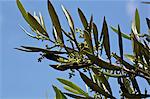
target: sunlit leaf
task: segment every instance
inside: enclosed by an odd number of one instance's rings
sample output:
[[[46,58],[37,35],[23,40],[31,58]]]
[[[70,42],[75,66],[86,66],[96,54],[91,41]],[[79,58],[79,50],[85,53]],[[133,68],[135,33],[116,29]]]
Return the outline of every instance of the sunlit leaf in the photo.
[[[64,7],[63,5],[61,6],[63,11],[65,15],[69,25],[72,32],[74,33],[75,29],[74,28],[74,23],[72,19],[70,14],[69,13]]]
[[[61,26],[56,12],[53,6],[49,0],[47,0],[48,2],[47,1],[49,14],[50,16],[54,27],[55,27],[58,38],[58,40],[62,42],[63,43],[64,43],[63,36],[61,29]]]
[[[78,14],[79,12],[80,19],[85,29],[88,27],[88,23],[86,18],[84,14],[83,13],[79,7],[78,10]]]
[[[17,4],[18,7],[22,15],[27,22],[28,24],[29,22],[27,13],[22,4],[20,1],[21,0],[16,0]]]
[[[128,35],[122,32],[121,31],[121,36],[129,40],[131,40],[131,37]],[[115,28],[111,26],[110,28],[116,33],[118,34],[118,30]]]
[[[64,79],[58,78],[57,79],[58,81],[71,88],[77,92],[77,94],[84,95],[84,96],[88,96],[88,94],[82,90],[82,89],[72,82]]]
[[[67,98],[57,87],[53,85],[53,88],[56,94],[56,99],[67,99]]]
[[[139,13],[137,8],[136,7],[135,16],[135,22],[136,28],[138,33],[140,33],[140,18]]]
[[[21,29],[29,36],[32,38],[36,38],[36,39],[38,38],[27,31],[27,30],[20,25]]]
[[[87,85],[88,86],[94,91],[99,93],[100,94],[101,94],[109,98],[115,99],[115,97],[114,97],[108,93],[103,89],[101,88],[95,83],[84,74],[80,72],[80,75],[82,79]]]

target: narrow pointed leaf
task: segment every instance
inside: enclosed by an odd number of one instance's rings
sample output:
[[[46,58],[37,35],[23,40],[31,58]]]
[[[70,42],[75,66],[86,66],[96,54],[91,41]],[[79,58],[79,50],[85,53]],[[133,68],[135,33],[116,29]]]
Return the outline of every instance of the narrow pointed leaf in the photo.
[[[139,13],[137,8],[136,7],[135,16],[135,22],[136,28],[138,33],[140,34],[140,18]]]
[[[101,94],[109,98],[115,99],[113,96],[106,92],[105,91],[105,90],[101,88],[95,83],[84,74],[80,72],[80,75],[82,79],[87,85],[88,86],[94,91],[99,93],[100,94]]]
[[[48,1],[47,5],[48,3],[48,8],[49,14],[51,18],[53,26],[55,27],[58,38],[62,43],[64,43],[63,36],[61,29],[61,26],[56,12],[53,6],[49,0],[48,0]]]
[[[131,37],[128,35],[122,32],[121,31],[121,36],[129,40],[131,40]],[[116,33],[118,34],[118,30],[115,28],[111,26],[110,28]]]
[[[29,50],[33,52],[43,52],[48,53],[51,54],[49,53],[54,54],[66,54],[66,52],[54,51],[53,51],[46,49],[36,47],[22,46],[21,47],[27,50]]]
[[[86,18],[84,14],[83,13],[79,7],[78,10],[78,14],[79,12],[80,19],[85,29],[88,27],[88,23]]]
[[[17,5],[22,15],[27,22],[28,24],[29,22],[27,13],[22,4],[20,1],[21,0],[16,0]]]
[[[150,19],[148,18],[146,18],[147,25],[150,31]]]
[[[78,91],[70,87],[66,86],[64,86],[64,89],[74,94],[80,94]]]
[[[121,58],[123,61],[123,45],[121,33],[120,26],[118,24],[118,36],[119,48]]]
[[[88,99],[85,97],[79,96],[74,94],[68,93],[63,93],[66,95],[74,99]],[[92,98],[87,98],[90,99],[94,99]]]
[[[97,27],[95,23],[93,23],[93,33],[95,42],[96,50],[98,51],[99,44],[98,39],[98,31]]]
[[[74,33],[75,29],[74,28],[74,23],[72,19],[70,14],[69,13],[64,7],[63,5],[61,6],[63,11],[65,15],[69,25],[72,32]]]
[[[43,28],[33,16],[29,13],[26,14],[28,14],[28,18],[30,22],[30,25],[34,30],[38,30],[39,31],[41,35],[43,35],[48,38],[49,37],[47,33]]]
[[[93,29],[93,15],[91,15],[90,22],[87,29],[86,29],[90,34],[90,36]]]
[[[111,57],[110,52],[111,54],[110,50],[110,46],[109,35],[108,30],[107,23],[105,19],[105,16],[104,18],[102,30],[103,34],[104,34],[103,39],[104,48],[107,56],[110,61],[111,61]]]
[[[58,78],[57,79],[58,81],[73,89],[77,91],[78,93],[78,94],[86,96],[88,96],[88,94],[82,90],[82,89],[72,82],[64,79]]]
[[[33,35],[26,30],[25,31],[25,27],[24,29],[20,24],[21,29],[29,36],[33,38],[36,38],[37,40],[37,37]]]
[[[57,87],[53,85],[53,88],[56,94],[56,99],[67,99],[67,98]]]
[[[134,90],[135,88],[140,95],[141,93],[141,92],[136,79],[135,77],[130,76],[131,81],[134,88]]]

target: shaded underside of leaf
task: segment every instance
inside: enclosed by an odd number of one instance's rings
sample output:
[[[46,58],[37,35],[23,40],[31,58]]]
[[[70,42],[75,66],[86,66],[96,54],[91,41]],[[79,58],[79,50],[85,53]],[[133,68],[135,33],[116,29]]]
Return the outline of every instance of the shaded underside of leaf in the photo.
[[[120,54],[122,61],[123,59],[123,45],[121,33],[120,26],[118,24],[118,35],[119,47]]]
[[[150,31],[150,19],[148,18],[146,18],[147,25]]]
[[[97,52],[98,50],[99,45],[98,38],[98,31],[97,27],[95,23],[93,23],[93,33],[95,42],[96,48]]]
[[[105,17],[104,17],[102,31],[104,35],[103,38],[103,43],[106,54],[109,60],[111,61],[111,57],[110,52],[111,54],[110,49],[110,43],[108,30],[107,23]]]
[[[85,29],[88,27],[88,23],[86,18],[81,9],[79,8],[78,7],[78,11],[80,18],[80,19]]]
[[[75,64],[71,63],[67,63],[63,65],[50,65],[51,67],[57,70],[64,71],[70,69],[81,69],[87,67],[88,67],[92,64]]]

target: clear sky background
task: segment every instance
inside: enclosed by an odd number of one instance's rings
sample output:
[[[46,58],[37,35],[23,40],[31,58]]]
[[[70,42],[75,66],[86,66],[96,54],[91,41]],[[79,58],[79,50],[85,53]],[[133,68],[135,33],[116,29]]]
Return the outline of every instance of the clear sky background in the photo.
[[[62,89],[62,85],[55,79],[60,77],[68,79],[69,75],[68,76],[68,72],[60,72],[53,69],[48,66],[48,65],[53,62],[45,60],[40,63],[36,62],[39,56],[39,53],[27,53],[15,50],[14,48],[18,47],[21,45],[28,45],[32,46],[43,47],[47,42],[43,42],[33,39],[29,37],[20,29],[19,24],[26,28],[26,29],[30,31],[29,27],[21,15],[16,5],[15,0],[0,0],[0,99],[45,99],[48,93],[49,99],[53,99],[55,95],[53,90],[51,86],[53,84],[57,86]],[[71,14],[73,18],[76,27],[82,27],[77,11],[78,7],[82,9],[86,16],[88,21],[92,13],[94,17],[94,21],[97,25],[100,33],[102,27],[103,17],[106,16],[106,19],[109,26],[112,25],[117,27],[118,24],[120,24],[121,30],[129,34],[131,26],[131,21],[133,17],[136,6],[140,12],[142,32],[145,33],[147,32],[147,28],[145,18],[150,16],[150,5],[145,5],[140,3],[140,0],[51,0],[59,16],[62,26],[65,30],[69,30],[67,22],[61,8],[61,3],[65,6]],[[50,36],[52,32],[52,26],[50,18],[48,13],[47,6],[47,0],[21,0],[23,4],[27,11],[31,12],[33,14],[34,11],[41,12],[44,17],[47,29]],[[118,48],[117,35],[109,29],[111,42],[111,51],[118,53]],[[131,53],[132,51],[131,46],[131,42],[127,40],[123,40],[124,42],[124,49],[125,53]],[[115,83],[117,83],[116,80],[112,79],[111,87],[112,87],[114,92],[114,96],[119,96],[118,87]],[[146,82],[142,79],[137,79],[140,83],[140,88],[144,91],[145,88],[150,88]],[[81,85],[84,90],[85,88],[83,82],[77,77],[71,79],[77,84]]]

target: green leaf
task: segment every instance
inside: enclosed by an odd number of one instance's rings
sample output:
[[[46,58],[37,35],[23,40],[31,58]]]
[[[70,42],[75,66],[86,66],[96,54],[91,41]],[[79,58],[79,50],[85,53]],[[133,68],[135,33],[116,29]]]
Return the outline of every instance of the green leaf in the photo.
[[[133,88],[131,87],[130,80],[124,77],[123,79],[122,77],[124,85],[126,89],[127,89],[130,94],[133,92]]]
[[[16,0],[17,5],[22,15],[27,22],[28,24],[29,22],[27,13],[22,4],[20,1],[21,0]]]
[[[101,94],[109,98],[115,99],[115,97],[114,97],[108,93],[106,92],[105,91],[105,90],[101,88],[95,83],[84,74],[80,72],[80,75],[82,79],[87,85],[88,86],[94,91],[99,93],[100,94]]]
[[[91,53],[94,53],[93,47],[92,40],[90,33],[88,31],[84,30],[84,38],[89,48]]]
[[[102,72],[99,72],[96,68],[92,68],[92,70],[96,75],[99,79],[105,86],[111,95],[112,95],[112,91],[110,85],[108,81]]]
[[[33,16],[29,13],[26,14],[28,14],[28,18],[30,22],[30,26],[35,30],[37,30],[41,33],[39,34],[46,37],[46,38],[50,38],[49,37],[47,33],[43,28]]]
[[[57,87],[53,85],[53,88],[56,94],[56,99],[67,99],[67,98]]]
[[[140,18],[139,13],[137,8],[136,7],[135,16],[135,22],[136,28],[138,33],[140,34]]]
[[[82,90],[82,89],[72,82],[64,79],[58,78],[57,79],[58,81],[73,89],[77,91],[78,93],[78,94],[86,96],[88,96],[88,94]]]
[[[78,8],[78,12],[80,17],[80,19],[85,29],[88,27],[88,23],[86,18],[80,8]]]
[[[93,33],[95,42],[96,48],[97,52],[98,50],[99,45],[98,38],[98,31],[97,27],[95,23],[93,23]]]
[[[131,37],[128,35],[122,32],[121,31],[121,36],[129,40],[131,40]],[[115,28],[111,26],[110,28],[116,33],[118,34],[118,30]]]
[[[98,66],[104,68],[102,69],[116,70],[121,70],[121,67],[120,67],[116,65],[111,64],[103,60],[96,56],[91,54],[86,51],[83,52],[88,56],[88,57],[91,61],[91,63],[96,64]]]
[[[104,18],[102,30],[103,35],[104,33],[103,39],[103,43],[105,51],[107,56],[111,63],[111,56],[110,52],[111,54],[110,50],[110,46],[109,35],[108,30],[107,23],[105,19],[105,16]]]
[[[81,94],[79,92],[70,87],[66,86],[64,86],[64,90],[65,88],[66,90],[75,94]]]
[[[53,26],[55,27],[58,38],[58,40],[62,42],[63,43],[64,43],[63,36],[60,23],[56,12],[53,6],[49,0],[48,1],[47,5],[48,3],[48,8],[49,14],[51,18]]]
[[[120,26],[118,24],[118,35],[119,47],[120,54],[122,61],[123,59],[123,45],[121,33]]]

